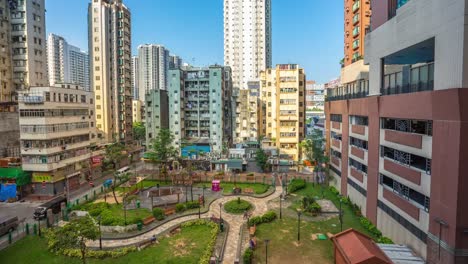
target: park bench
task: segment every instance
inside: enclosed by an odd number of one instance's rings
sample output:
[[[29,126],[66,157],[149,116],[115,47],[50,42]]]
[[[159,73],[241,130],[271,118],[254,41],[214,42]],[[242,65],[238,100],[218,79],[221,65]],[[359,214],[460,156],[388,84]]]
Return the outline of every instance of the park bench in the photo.
[[[243,192],[246,194],[253,194],[254,192],[255,191],[251,188],[244,188]]]
[[[165,209],[164,212],[165,215],[168,216],[176,213],[175,208],[167,208],[169,209]]]
[[[254,236],[256,231],[256,226],[254,225],[255,226],[251,226],[249,229],[249,234],[252,236]]]
[[[156,220],[154,216],[150,216],[148,217],[143,220],[143,224],[146,225],[147,225],[151,223]]]

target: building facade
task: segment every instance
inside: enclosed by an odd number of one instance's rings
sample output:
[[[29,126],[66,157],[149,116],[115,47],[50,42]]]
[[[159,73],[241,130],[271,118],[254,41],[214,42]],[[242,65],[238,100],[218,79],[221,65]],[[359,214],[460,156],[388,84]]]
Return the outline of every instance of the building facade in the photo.
[[[306,114],[307,118],[315,116],[320,117],[324,117],[324,112],[325,90],[325,84],[316,84],[315,81],[306,81],[306,89],[305,93],[306,95],[305,99],[306,109]]]
[[[341,87],[329,89],[326,105],[327,148],[331,161],[330,170],[334,180],[332,181],[344,196],[348,196],[382,232],[384,236],[390,237],[395,243],[407,245],[430,263],[468,263],[468,238],[465,233],[468,222],[467,206],[464,201],[468,200],[467,182],[463,180],[468,170],[464,161],[468,159],[466,150],[468,143],[463,135],[468,134],[466,112],[468,73],[464,63],[467,53],[465,14],[468,8],[464,1],[456,0],[440,1],[435,0],[379,1],[372,1],[371,31],[365,37],[365,63],[369,65],[368,80],[359,75],[354,82],[345,82]]]
[[[145,95],[154,89],[167,90],[169,66],[170,62],[169,50],[162,45],[148,44],[138,46],[138,63],[139,61],[138,70],[139,98],[143,103],[145,100]]]
[[[54,196],[77,188],[91,178],[91,159],[92,153],[91,148],[92,142],[96,140],[94,114],[94,94],[76,85],[62,84],[54,87],[33,87],[19,94],[20,136],[22,163],[22,170],[32,172],[32,180],[33,194],[40,196]]]
[[[130,10],[123,4],[122,0],[96,0],[89,3],[88,14],[88,36],[91,65],[91,87],[95,94],[96,126],[98,130],[98,137],[106,142],[112,142],[116,141],[125,142],[133,141],[132,120],[132,97],[131,74],[131,17]]]
[[[183,66],[183,62],[181,58],[179,56],[175,55],[170,55],[169,68],[170,69],[178,69],[182,67]]]
[[[17,97],[17,91],[23,90],[33,86],[45,86],[48,84],[46,51],[45,22],[45,0],[8,1],[0,1],[0,9],[2,20],[0,27],[0,44],[3,51],[0,57],[0,101],[16,101]]]
[[[139,100],[133,100],[132,103],[132,114],[133,122],[142,122],[142,102]]]
[[[364,40],[366,29],[368,29],[370,25],[371,10],[370,1],[368,0],[345,0],[344,19],[345,23],[344,28],[344,52],[345,56],[343,60],[344,66],[347,66],[355,62],[363,59],[364,53]]]
[[[229,67],[214,66],[200,68],[188,67],[179,70],[170,70],[169,99],[169,128],[175,137],[175,146],[180,149],[182,154],[186,153],[186,148],[190,148],[196,151],[214,154],[221,154],[224,147],[228,147],[232,142],[232,131],[231,94],[232,88],[231,71]]]
[[[271,20],[271,0],[260,1],[254,0],[243,1],[241,0],[224,0],[224,64],[232,68],[233,89],[245,90],[249,90],[249,82],[254,81],[258,81],[260,72],[271,66],[272,61]],[[234,138],[237,143],[247,141],[252,139],[251,135],[252,128],[249,126],[240,126],[235,129]],[[239,96],[236,108],[248,109],[251,99],[241,100],[244,96]],[[249,115],[250,111],[243,111],[237,114],[241,120],[248,120],[252,117]],[[249,92],[244,92],[248,96]]]
[[[151,141],[158,135],[160,130],[169,128],[169,116],[168,91],[166,90],[153,89],[155,90],[150,90],[146,97],[145,108],[145,112],[146,142],[146,146],[151,147]]]
[[[0,47],[3,52],[0,53],[0,102],[9,102],[14,101],[15,97],[15,88],[13,84],[12,75],[12,58],[11,35],[10,12],[10,5],[8,0],[0,0],[0,18],[4,18],[0,23]]]
[[[132,93],[134,100],[140,99],[139,98],[139,78],[139,65],[138,56],[132,56],[131,65],[131,79]]]
[[[50,85],[65,83],[76,84],[82,87],[86,90],[90,90],[89,69],[89,57],[87,53],[74,46],[68,44],[66,40],[63,37],[50,33],[47,39],[47,49],[48,71],[48,76]]]
[[[301,158],[299,143],[305,138],[305,90],[306,82],[304,70],[296,64],[279,64],[273,69],[268,69],[260,73],[261,91],[261,99],[260,121],[259,123],[261,135],[265,136],[265,141],[269,142],[271,147],[275,147],[279,149],[279,154],[286,156],[291,160],[300,162]]]

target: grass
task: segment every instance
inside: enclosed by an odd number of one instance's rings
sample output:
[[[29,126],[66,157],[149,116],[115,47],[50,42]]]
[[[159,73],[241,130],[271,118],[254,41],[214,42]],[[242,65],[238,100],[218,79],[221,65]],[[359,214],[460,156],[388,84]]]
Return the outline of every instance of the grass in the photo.
[[[129,187],[116,187],[116,191],[120,192],[121,193],[125,192],[129,192],[139,188],[143,185],[144,188],[155,187],[158,183],[161,187],[164,186],[171,186],[172,184],[172,182],[170,180],[166,182],[165,181],[153,180],[147,179],[133,186]]]
[[[241,214],[249,210],[253,207],[252,204],[247,201],[240,199],[236,199],[225,203],[224,206],[224,210],[225,208],[226,212],[234,214]]]
[[[89,212],[93,217],[97,217],[99,214],[102,218],[102,225],[115,226],[121,226],[125,225],[125,214],[122,204],[110,204],[103,202],[98,203],[89,203],[79,206],[79,210],[84,210]],[[135,224],[152,215],[152,212],[146,208],[140,208],[136,209],[126,210],[126,224]]]
[[[315,263],[333,263],[333,243],[329,240],[311,240],[312,234],[322,233],[323,234],[330,233],[335,234],[341,232],[340,223],[338,217],[322,221],[308,222],[301,220],[301,242],[297,244],[298,222],[297,218],[288,218],[283,216],[283,220],[278,219],[270,223],[265,223],[257,226],[257,247],[254,253],[254,259],[253,263],[265,263],[265,239],[271,239],[268,248],[268,263],[311,263],[312,258]],[[355,216],[350,206],[343,204],[342,208],[344,212],[343,221],[343,230],[352,228],[370,236],[375,240],[377,238],[364,228],[360,222],[359,217]],[[320,186],[314,186],[308,183],[304,189],[295,192],[297,201],[294,201],[289,209],[292,210],[300,206],[299,200],[304,196],[309,194],[321,200],[322,196],[322,190]],[[330,200],[339,208],[339,198],[326,187],[323,192],[324,198]]]
[[[160,243],[139,252],[133,252],[123,257],[115,259],[108,258],[103,260],[95,259],[88,259],[86,263],[93,264],[123,264],[154,263],[169,264],[182,263],[193,264],[197,263],[210,240],[210,234],[211,228],[204,225],[192,226],[184,228],[177,234],[168,238],[159,239]],[[28,263],[43,264],[60,264],[64,263],[71,264],[79,264],[83,262],[80,259],[54,255],[47,250],[46,240],[35,236],[28,236],[4,250],[0,251],[0,257],[1,263],[16,264]]]
[[[240,188],[243,190],[246,188],[251,188],[254,192],[256,194],[263,194],[267,192],[269,188],[270,185],[266,184],[258,183],[236,183],[236,184],[229,182],[221,182],[220,187],[223,188],[223,194],[231,194],[233,189],[236,187]],[[211,183],[197,183],[197,184],[193,186],[200,187],[204,185],[208,188],[211,188]]]

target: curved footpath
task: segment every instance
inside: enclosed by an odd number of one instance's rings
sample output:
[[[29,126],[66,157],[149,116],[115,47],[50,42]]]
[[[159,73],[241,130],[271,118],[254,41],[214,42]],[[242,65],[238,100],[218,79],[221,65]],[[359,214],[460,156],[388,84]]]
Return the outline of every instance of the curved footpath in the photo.
[[[282,191],[282,186],[276,186],[275,192],[267,197],[258,198],[247,196],[226,196],[218,199],[211,203],[209,211],[201,215],[202,218],[208,218],[212,216],[219,217],[220,208],[219,203],[225,203],[228,201],[237,199],[237,197],[241,197],[241,199],[248,201],[254,205],[254,211],[252,212],[252,216],[256,216],[264,214],[267,210],[267,202],[279,197]],[[230,264],[234,263],[236,258],[238,242],[240,238],[240,229],[242,225],[246,220],[243,219],[243,215],[235,215],[227,213],[223,210],[222,215],[223,220],[229,224],[229,231],[223,258],[223,263]],[[198,219],[198,215],[188,215],[190,216],[181,217],[165,223],[150,231],[138,236],[126,239],[104,240],[102,242],[102,248],[109,248],[122,247],[149,240],[154,235],[158,236],[169,228],[186,221]],[[99,240],[98,240],[88,242],[88,246],[93,247],[99,247]]]

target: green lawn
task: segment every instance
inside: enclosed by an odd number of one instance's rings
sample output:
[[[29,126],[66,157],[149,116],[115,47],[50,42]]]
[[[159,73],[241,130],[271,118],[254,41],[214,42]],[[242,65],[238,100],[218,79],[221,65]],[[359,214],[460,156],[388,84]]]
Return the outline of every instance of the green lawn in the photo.
[[[221,182],[220,187],[223,188],[223,194],[231,194],[234,187],[237,186],[237,187],[242,189],[249,188],[253,189],[254,193],[257,194],[262,194],[267,192],[269,188],[270,185],[259,183],[236,183],[236,184],[228,182]],[[202,187],[204,184],[207,188],[211,188],[211,183],[198,183],[193,186],[200,187]]]
[[[121,192],[127,192],[132,191],[138,188],[141,188],[142,184],[144,188],[153,187],[157,186],[158,183],[161,186],[171,186],[172,184],[172,182],[170,180],[166,182],[165,181],[153,180],[143,180],[143,181],[131,187],[118,187],[117,186],[116,191]]]
[[[268,248],[268,262],[273,264],[278,263],[315,263],[320,264],[325,263],[333,263],[333,246],[331,240],[312,240],[312,234],[322,233],[323,234],[330,233],[335,234],[341,231],[338,217],[323,221],[307,222],[301,219],[301,243],[297,244],[298,224],[297,216],[292,218],[286,217],[285,211],[283,211],[283,220],[278,219],[271,223],[267,223],[257,226],[257,248],[254,252],[254,259],[253,263],[265,263],[265,239],[271,239]],[[342,208],[344,210],[343,223],[343,230],[353,228],[375,239],[377,238],[364,228],[360,222],[359,217],[355,216],[351,208],[343,203]],[[291,196],[287,199],[296,199],[288,210],[292,211],[299,206],[299,201],[303,195],[311,195],[321,200],[322,194],[322,188],[308,183],[305,188],[296,192],[297,196]],[[332,201],[339,209],[339,198],[326,188],[323,190],[324,198]]]
[[[106,225],[113,226],[119,225],[121,226],[125,225],[125,214],[122,204],[110,204],[103,202],[98,203],[89,203],[81,205],[76,209],[88,211],[93,217],[102,216],[102,225]],[[146,208],[140,208],[138,209],[126,210],[126,224],[135,224],[140,221],[152,215],[152,212]]]
[[[152,263],[171,264],[180,263],[193,264],[197,263],[203,252],[210,240],[210,234],[211,228],[204,225],[200,225],[183,228],[181,232],[168,238],[159,239],[161,243],[137,252],[133,252],[123,257],[116,259],[105,259],[101,260],[95,259],[91,259],[86,263],[93,264],[127,264]],[[41,239],[36,236],[28,236],[5,250],[0,251],[0,263],[17,264],[29,263],[42,264],[60,264],[64,263],[71,264],[77,264],[82,263],[80,259],[61,256],[57,256],[47,251],[45,239]]]
[[[225,203],[224,206],[224,210],[225,208],[226,212],[234,214],[241,214],[249,210],[253,207],[252,204],[247,201],[240,199],[236,199]]]

